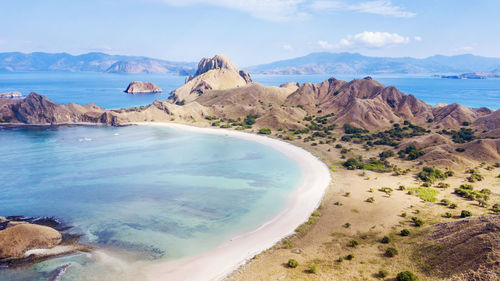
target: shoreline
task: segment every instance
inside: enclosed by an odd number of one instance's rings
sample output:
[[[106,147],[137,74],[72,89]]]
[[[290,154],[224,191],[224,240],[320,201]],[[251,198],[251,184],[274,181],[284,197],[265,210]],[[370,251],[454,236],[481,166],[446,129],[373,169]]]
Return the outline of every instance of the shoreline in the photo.
[[[178,123],[158,122],[138,122],[131,125],[165,127],[195,132],[229,136],[256,142],[270,147],[284,154],[298,164],[303,173],[303,177],[296,188],[289,196],[288,202],[283,210],[271,219],[255,229],[237,236],[202,254],[178,260],[154,264],[145,268],[146,279],[151,281],[158,280],[220,280],[226,277],[257,254],[270,248],[287,236],[293,234],[298,226],[307,221],[310,215],[321,203],[324,195],[331,182],[330,170],[321,160],[304,149],[291,144],[265,136],[231,130],[197,127]]]

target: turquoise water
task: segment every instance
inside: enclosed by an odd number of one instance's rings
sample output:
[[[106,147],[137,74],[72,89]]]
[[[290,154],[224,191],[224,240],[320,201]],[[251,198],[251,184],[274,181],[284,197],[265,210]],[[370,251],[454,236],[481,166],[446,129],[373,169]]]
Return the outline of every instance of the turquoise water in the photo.
[[[73,226],[73,232],[84,234],[82,242],[117,253],[126,260],[151,262],[161,260],[169,260],[193,255],[212,248],[238,234],[254,229],[277,214],[285,205],[287,197],[302,177],[298,165],[281,153],[261,144],[225,136],[196,133],[158,127],[133,126],[120,128],[100,127],[67,127],[55,129],[18,129],[0,130],[0,175],[2,191],[0,195],[0,215],[54,216]],[[0,271],[1,280],[43,280],[51,270],[69,261],[73,262],[64,280],[107,280],[101,274],[112,274],[109,268],[99,270],[100,264],[85,254],[44,262],[29,269]],[[118,280],[114,274],[109,280]],[[95,274],[100,278],[90,278]]]
[[[0,73],[0,92],[19,91],[26,95],[30,92],[34,91],[46,96],[58,103],[66,103],[73,102],[83,104],[93,102],[105,108],[119,108],[150,104],[157,99],[166,99],[171,91],[184,84],[185,77],[165,74],[142,74],[138,75],[98,73],[65,73],[43,72],[31,72],[29,73]],[[411,76],[407,75],[393,76],[376,75],[372,77],[389,86],[395,86],[403,92],[414,95],[418,98],[432,105],[439,103],[458,103],[472,107],[487,107],[493,109],[500,109],[500,79],[470,80],[459,80],[436,78],[429,76]],[[328,79],[332,75],[251,75],[255,81],[268,85],[278,86],[283,83],[295,81],[300,83],[309,82],[317,83]],[[131,95],[123,93],[129,82],[136,80],[153,82],[165,91],[160,94],[153,94]],[[355,78],[360,78],[364,76],[335,76],[336,78],[348,81]]]

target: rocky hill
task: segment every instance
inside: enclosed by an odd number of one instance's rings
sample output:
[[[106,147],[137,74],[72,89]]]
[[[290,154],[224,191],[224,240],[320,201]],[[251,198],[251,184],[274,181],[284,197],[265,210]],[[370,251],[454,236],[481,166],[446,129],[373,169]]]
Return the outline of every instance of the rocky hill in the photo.
[[[195,63],[174,62],[143,57],[130,56],[110,55],[102,53],[89,53],[75,56],[65,53],[57,53],[57,54],[37,52],[28,54],[16,52],[0,53],[0,71],[16,72],[37,71],[57,71],[78,72],[87,71],[117,73],[170,73],[182,75],[187,75],[194,71]]]
[[[192,76],[187,76],[185,84],[171,93],[170,99],[174,102],[181,104],[194,101],[200,96],[208,91],[230,89],[244,86],[252,81],[249,74],[243,70],[240,71],[228,58],[223,55],[217,55],[212,58],[204,58],[199,62],[197,72]]]
[[[21,100],[0,99],[0,123],[14,125],[49,125],[72,124],[93,124],[118,125],[119,123],[116,116],[94,104],[84,105],[73,104],[63,105],[56,104],[47,98],[31,92],[27,97]]]
[[[0,122],[7,124],[22,124],[37,125],[77,123],[82,124],[125,125],[131,122],[155,121],[208,122],[215,126],[227,127],[236,126],[242,129],[253,127],[283,132],[297,132],[298,136],[313,140],[317,137],[328,137],[332,130],[344,135],[346,141],[364,142],[404,148],[413,145],[423,153],[422,160],[434,165],[449,166],[456,164],[467,164],[474,161],[500,162],[500,115],[500,111],[492,111],[486,108],[471,108],[456,104],[431,106],[411,95],[405,94],[394,87],[384,85],[368,77],[347,82],[331,78],[320,83],[287,83],[278,87],[265,86],[252,81],[248,73],[239,69],[223,55],[201,60],[195,75],[186,77],[186,84],[173,92],[169,100],[155,101],[152,105],[116,110],[106,110],[91,104],[83,106],[74,104],[60,105],[34,93],[22,100],[0,99]]]
[[[421,251],[423,258],[424,266],[434,274],[437,275],[448,276],[453,275],[452,280],[496,280],[500,274],[500,215],[489,215],[491,216],[473,217],[454,222],[440,223],[433,226],[429,234],[425,237],[425,241]]]

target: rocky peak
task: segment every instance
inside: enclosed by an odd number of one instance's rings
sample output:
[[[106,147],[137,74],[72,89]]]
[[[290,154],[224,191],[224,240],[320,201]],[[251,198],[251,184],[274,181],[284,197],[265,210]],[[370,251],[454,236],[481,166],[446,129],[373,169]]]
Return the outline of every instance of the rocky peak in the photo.
[[[219,54],[217,55],[216,55],[212,58],[202,58],[198,65],[198,67],[197,71],[194,76],[194,77],[202,74],[214,69],[225,69],[232,70],[238,73],[238,69],[232,61],[224,55],[220,54]]]

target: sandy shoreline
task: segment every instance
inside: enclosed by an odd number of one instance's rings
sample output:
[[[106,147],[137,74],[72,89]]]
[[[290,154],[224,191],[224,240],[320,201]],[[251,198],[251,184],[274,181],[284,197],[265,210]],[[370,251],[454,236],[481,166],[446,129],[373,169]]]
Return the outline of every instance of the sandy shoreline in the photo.
[[[191,257],[174,261],[155,264],[144,268],[148,280],[197,280],[220,280],[229,274],[255,255],[271,247],[283,238],[293,233],[298,226],[307,220],[312,212],[318,207],[331,180],[329,169],[324,163],[307,151],[291,144],[267,137],[248,133],[229,130],[197,127],[174,123],[145,122],[133,124],[138,125],[159,126],[196,132],[230,136],[256,142],[270,147],[281,152],[298,164],[303,172],[303,177],[298,187],[290,195],[285,209],[272,219],[254,230],[235,237],[230,240],[207,252]]]

